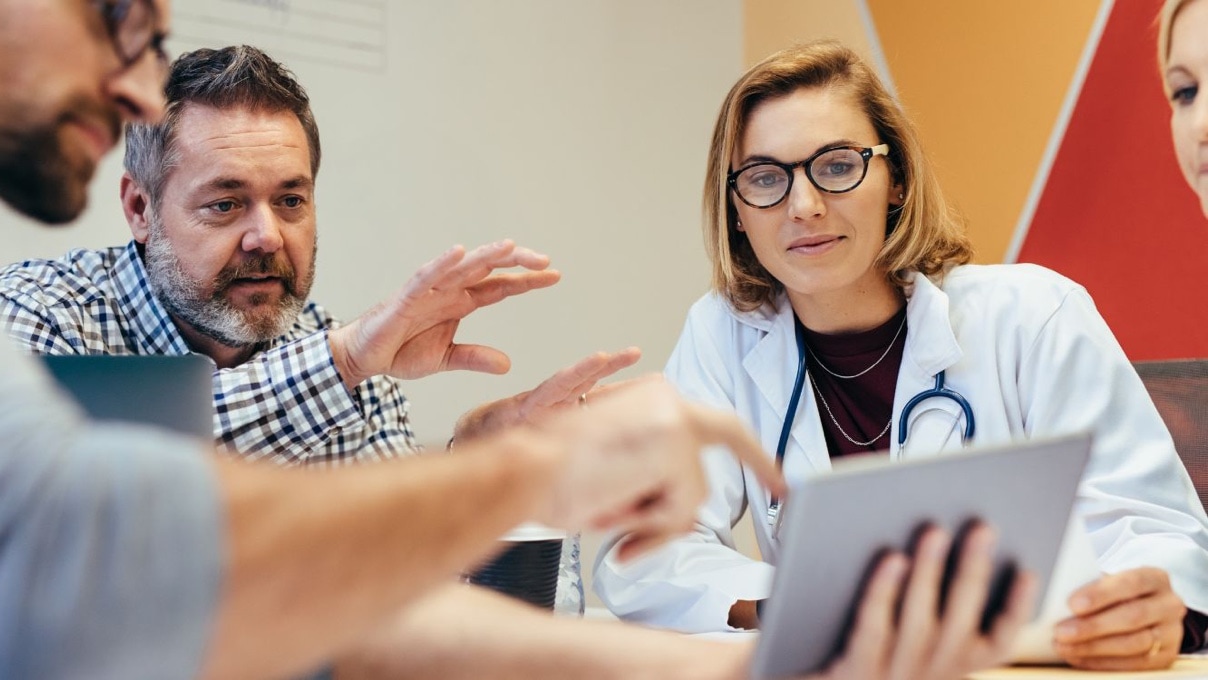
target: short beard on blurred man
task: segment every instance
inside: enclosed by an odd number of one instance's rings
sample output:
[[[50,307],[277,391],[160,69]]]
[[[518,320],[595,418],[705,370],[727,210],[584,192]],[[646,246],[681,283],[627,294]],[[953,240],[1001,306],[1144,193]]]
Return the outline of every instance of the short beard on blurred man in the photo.
[[[0,128],[0,198],[22,213],[49,224],[63,224],[80,216],[87,204],[87,189],[96,169],[96,161],[77,145],[70,144],[63,136],[68,133],[68,124],[84,122],[97,131],[105,130],[110,144],[119,138],[121,131],[120,117],[117,112],[83,100],[79,100],[68,106],[54,123]]]
[[[314,279],[315,257],[311,258],[306,271],[300,276],[287,260],[276,255],[250,255],[237,265],[224,266],[213,282],[198,281],[186,273],[177,254],[163,232],[163,226],[157,214],[149,213],[148,218],[149,231],[144,257],[148,281],[154,294],[169,312],[198,332],[228,347],[249,347],[267,342],[284,334],[295,321],[302,310]],[[265,293],[251,296],[252,309],[242,309],[233,305],[226,294],[234,282],[255,274],[267,274],[281,279],[285,289],[278,300],[272,302]]]

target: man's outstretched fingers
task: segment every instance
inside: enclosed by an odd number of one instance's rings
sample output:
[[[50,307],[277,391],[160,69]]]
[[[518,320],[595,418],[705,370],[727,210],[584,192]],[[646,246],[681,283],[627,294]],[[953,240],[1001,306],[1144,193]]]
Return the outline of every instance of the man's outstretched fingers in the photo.
[[[583,395],[592,391],[599,381],[612,375],[619,371],[634,365],[642,357],[639,348],[632,347],[613,354],[599,353],[604,355],[603,360],[595,362],[589,374],[579,376],[581,380],[571,390],[571,395]]]
[[[444,276],[434,282],[434,287],[439,288],[457,287],[467,282],[472,283],[482,279],[495,267],[490,263],[502,260],[508,256],[517,246],[510,240],[507,239],[482,245],[466,252],[464,256],[456,265],[445,272]]]
[[[421,293],[430,289],[449,275],[466,256],[465,248],[460,245],[456,245],[421,266],[405,285],[402,297]]]
[[[547,269],[550,263],[549,257],[526,248],[517,247],[511,240],[506,240],[472,250],[437,286],[441,288],[471,286],[487,278],[494,270],[520,267],[532,271],[541,271]]]
[[[510,369],[511,363],[507,354],[495,348],[489,346],[472,344],[452,344],[446,358],[444,370],[465,370],[498,375],[507,373]]]
[[[543,271],[503,273],[493,275],[471,286],[466,289],[477,307],[482,307],[497,303],[509,297],[552,286],[560,281],[561,275],[557,270],[545,270]]]

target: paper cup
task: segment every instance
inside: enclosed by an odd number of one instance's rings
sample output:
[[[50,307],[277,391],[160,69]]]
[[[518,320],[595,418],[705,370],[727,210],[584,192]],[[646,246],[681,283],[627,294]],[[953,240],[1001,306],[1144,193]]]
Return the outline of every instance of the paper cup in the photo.
[[[557,591],[559,566],[565,532],[533,524],[523,524],[500,539],[505,545],[503,551],[494,559],[470,575],[467,580],[471,583],[494,590],[548,610],[553,610]]]

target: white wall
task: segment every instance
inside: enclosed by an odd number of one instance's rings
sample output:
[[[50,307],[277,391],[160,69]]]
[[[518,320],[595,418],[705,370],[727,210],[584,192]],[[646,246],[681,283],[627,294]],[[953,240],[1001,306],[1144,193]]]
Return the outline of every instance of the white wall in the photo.
[[[323,137],[324,159],[318,183],[320,250],[314,297],[342,317],[352,317],[401,285],[415,268],[454,243],[474,245],[504,237],[548,253],[565,277],[560,285],[475,314],[460,328],[460,341],[492,343],[512,355],[513,372],[503,377],[457,374],[436,375],[408,386],[416,428],[422,440],[442,447],[457,416],[477,403],[527,389],[551,373],[593,351],[639,345],[646,355],[627,375],[660,370],[678,334],[687,308],[709,285],[699,226],[700,191],[710,128],[721,99],[742,68],[742,0],[388,0],[384,38],[384,67],[357,70],[323,63],[301,52],[280,57],[309,89]],[[53,232],[32,227],[10,228],[20,218],[0,212],[0,261],[57,255],[74,246],[95,247],[123,243],[129,238],[116,198],[121,159],[111,157],[94,184],[91,207],[78,226]],[[258,10],[232,0],[176,0],[180,31],[175,50],[254,40],[234,28],[212,25],[205,37],[196,14],[225,6],[259,20]],[[286,44],[270,35],[263,44]]]

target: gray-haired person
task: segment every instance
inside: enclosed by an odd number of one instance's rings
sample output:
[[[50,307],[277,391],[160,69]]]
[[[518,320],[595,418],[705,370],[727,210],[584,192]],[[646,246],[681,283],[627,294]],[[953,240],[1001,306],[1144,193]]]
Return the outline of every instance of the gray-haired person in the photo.
[[[121,200],[133,239],[123,246],[99,250],[76,249],[57,259],[24,261],[0,271],[0,319],[17,342],[40,354],[202,354],[214,362],[215,441],[220,449],[291,464],[325,464],[396,457],[416,449],[401,381],[445,370],[466,369],[498,373],[508,370],[509,358],[497,349],[453,343],[459,321],[477,308],[559,281],[545,256],[503,242],[477,249],[431,290],[407,289],[345,325],[308,297],[314,277],[317,245],[315,186],[321,158],[320,135],[306,92],[287,69],[253,46],[198,50],[176,59],[168,74],[165,115],[159,123],[128,125]],[[588,392],[599,379],[635,363],[641,354],[635,348],[615,353],[597,353],[560,372],[532,390],[479,407],[459,421],[454,438],[461,441],[514,424],[536,420]],[[424,321],[432,330],[407,339],[403,316]],[[494,269],[511,265],[527,269],[486,280]]]

